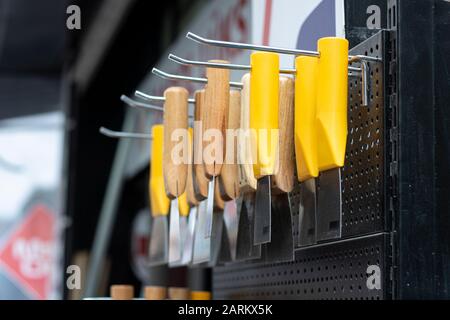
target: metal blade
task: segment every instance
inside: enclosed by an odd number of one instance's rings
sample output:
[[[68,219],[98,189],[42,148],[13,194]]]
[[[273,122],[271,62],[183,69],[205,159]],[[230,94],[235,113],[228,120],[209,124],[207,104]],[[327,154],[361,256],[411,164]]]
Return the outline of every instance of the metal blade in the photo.
[[[300,194],[299,217],[299,230],[298,242],[300,246],[310,245],[316,243],[316,214],[317,216],[316,207],[316,183],[314,178],[304,181],[300,186]]]
[[[192,263],[195,232],[195,227],[197,218],[197,214],[198,208],[196,207],[191,207],[189,214],[188,221],[187,231],[186,236],[184,243],[184,248],[183,248],[181,264],[183,265],[187,265],[191,263],[191,261]]]
[[[271,226],[272,230],[272,237],[271,242],[266,244],[264,248],[265,253],[264,257],[265,261],[273,263],[278,262],[286,262],[294,260],[294,250],[293,229],[292,218],[287,194],[284,193],[273,197],[272,200],[272,222]]]
[[[267,243],[271,241],[271,176],[265,176],[259,179],[258,178],[257,186],[255,207],[254,224],[254,244],[262,244]]]
[[[199,202],[198,211],[198,219],[195,232],[194,233],[194,245],[193,260],[193,264],[198,264],[208,262],[210,258],[210,249],[211,237],[206,237],[204,231],[206,227],[206,210],[207,200]]]
[[[252,260],[261,258],[262,246],[259,244],[255,244],[253,240],[254,240],[254,232],[255,234],[254,227],[255,223],[254,222],[256,211],[255,201],[256,201],[255,195],[250,197],[246,198],[244,203],[247,210],[248,215],[250,223],[250,240],[251,247],[250,256],[249,256]]]
[[[218,261],[220,250],[224,223],[223,222],[223,210],[215,210],[213,213],[213,221],[211,237],[210,239],[211,249],[209,265],[211,267],[216,266]]]
[[[171,200],[170,216],[169,237],[169,266],[175,266],[180,263],[181,259],[181,248],[182,246],[180,230],[180,219],[178,205],[178,198]]]
[[[317,215],[317,241],[329,240],[341,237],[342,202],[341,195],[341,178],[340,169],[333,169],[321,173],[318,179],[318,192]]]
[[[221,239],[219,256],[218,259],[217,263],[218,265],[222,265],[228,263],[232,261],[231,251],[230,247],[228,231],[226,225],[224,224],[222,231],[222,235]]]
[[[186,265],[183,261],[184,251],[185,246],[186,238],[188,234],[188,221],[187,216],[181,216],[179,217],[180,237],[180,258],[178,261],[174,261],[170,266],[173,267],[177,267],[181,266]]]
[[[214,191],[215,185],[214,187],[215,181],[215,177],[213,177],[213,179],[209,182],[208,187],[208,195],[206,201],[206,210],[205,231],[205,236],[209,238],[210,237],[211,237],[213,218],[214,204]]]
[[[225,203],[224,214],[224,220],[227,237],[228,246],[230,251],[230,258],[233,262],[236,258],[236,249],[238,229],[238,212],[242,206],[243,199],[241,197],[237,199],[229,201]]]
[[[254,203],[255,199],[254,194],[244,195],[241,205],[241,208],[238,212],[238,228],[236,246],[236,261],[243,261],[255,259],[259,259],[261,256],[261,245],[253,245],[254,231],[253,233],[254,221],[253,217],[254,213]]]
[[[149,266],[156,266],[160,265],[167,264],[168,260],[168,248],[169,244],[168,229],[168,225],[167,216],[157,216],[152,219],[152,225],[150,237],[149,256]]]

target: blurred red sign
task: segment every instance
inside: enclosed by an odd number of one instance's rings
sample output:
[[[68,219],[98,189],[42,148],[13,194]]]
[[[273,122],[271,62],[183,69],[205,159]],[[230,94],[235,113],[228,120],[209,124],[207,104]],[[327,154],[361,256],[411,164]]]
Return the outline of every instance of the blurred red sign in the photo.
[[[36,205],[30,211],[28,215],[11,235],[0,250],[0,264],[17,282],[22,287],[35,299],[48,299],[51,288],[52,276],[51,272],[55,251],[55,218],[51,210],[43,205]]]

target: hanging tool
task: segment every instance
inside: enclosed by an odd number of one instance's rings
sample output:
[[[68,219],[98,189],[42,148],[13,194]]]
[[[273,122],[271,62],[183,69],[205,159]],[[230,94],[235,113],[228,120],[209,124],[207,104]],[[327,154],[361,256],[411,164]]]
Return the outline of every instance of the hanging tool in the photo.
[[[222,168],[224,144],[223,138],[225,135],[225,119],[228,114],[230,95],[229,70],[213,68],[206,68],[206,76],[208,83],[205,89],[205,98],[204,119],[203,124],[204,128],[203,145],[203,160],[206,176],[210,179],[207,202],[207,208],[206,237],[211,236],[211,230],[213,223],[214,188],[216,177],[219,176]],[[214,60],[211,62],[227,63],[227,61]]]
[[[187,161],[188,154],[181,155],[175,151],[180,148],[178,138],[182,138],[182,150],[188,150],[188,137],[187,133],[188,125],[188,107],[187,103],[188,97],[188,92],[185,88],[179,87],[171,87],[165,90],[164,95],[166,100],[164,104],[164,115],[163,119],[164,125],[163,165],[164,179],[166,193],[171,200],[170,215],[169,238],[169,265],[178,264],[182,260],[181,251],[182,245],[180,235],[180,215],[178,198],[184,193],[187,179]]]
[[[192,262],[193,254],[194,238],[195,226],[197,218],[197,209],[199,202],[195,194],[195,182],[193,176],[193,129],[189,127],[189,153],[188,172],[186,186],[186,197],[188,204],[190,208],[188,219],[188,225],[186,235],[184,242],[184,247],[182,253],[181,265],[187,265]]]
[[[254,175],[251,154],[250,118],[250,73],[246,73],[242,78],[243,87],[241,93],[240,131],[238,135],[238,148],[237,152],[239,167],[239,180],[241,197],[236,201],[237,223],[238,227],[236,237],[236,248],[233,260],[238,260],[259,259],[261,255],[261,245],[253,245],[254,235],[254,214],[253,210],[247,210],[254,208],[254,195],[257,185],[257,181]]]
[[[153,217],[152,222],[151,239],[149,249],[149,265],[153,266],[168,263],[168,231],[169,233],[168,226],[167,216],[169,212],[169,207],[170,201],[166,195],[163,171],[163,150],[164,130],[162,125],[156,125],[152,127],[152,133],[153,139],[151,151],[151,168],[149,188],[151,208]]]
[[[287,193],[293,191],[294,181],[294,169],[295,165],[294,154],[294,79],[286,76],[279,76],[279,114],[278,118],[279,134],[279,153],[277,167],[278,169],[273,176],[272,197],[272,220],[271,229],[272,237],[271,242],[265,245],[264,255],[267,262],[279,262],[292,261],[294,258],[294,245],[292,227],[292,216]]]
[[[295,80],[295,127],[294,131],[296,154],[297,177],[300,182],[299,232],[298,245],[306,245],[316,243],[316,218],[317,214],[316,209],[316,185],[315,178],[319,175],[318,162],[318,152],[317,150],[319,142],[317,138],[316,127],[316,102],[318,81],[317,78],[319,58],[302,56],[295,59],[296,68],[299,72]]]
[[[342,212],[340,167],[344,165],[347,136],[347,106],[348,84],[348,43],[347,39],[331,38],[323,38],[318,40],[318,49],[321,54],[318,63],[318,76],[316,122],[318,145],[318,168],[321,173],[318,180],[318,198],[317,235],[318,241],[341,237],[341,226]]]
[[[240,193],[239,168],[237,156],[237,136],[239,132],[240,122],[241,95],[240,91],[230,90],[230,96],[228,113],[225,118],[225,122],[224,126],[226,130],[224,147],[225,151],[225,155],[221,173],[217,184],[220,191],[220,197],[227,202],[223,204],[222,213],[223,219],[225,223],[222,227],[222,234],[220,246],[219,262],[223,263],[231,261],[232,257],[231,250],[235,252],[235,248],[237,233],[237,223],[236,200]],[[233,245],[233,250],[229,247]]]
[[[194,166],[193,174],[195,195],[200,202],[197,208],[197,221],[194,234],[193,264],[198,264],[203,263],[208,261],[210,256],[210,250],[211,238],[206,236],[204,231],[206,227],[206,207],[208,194],[209,180],[206,176],[203,161],[203,137],[204,131],[203,122],[205,117],[204,112],[205,100],[205,90],[198,90],[195,94],[195,98],[196,102],[194,112],[194,133],[193,150]]]
[[[250,127],[252,135],[252,143],[254,147],[252,155],[254,173],[257,180],[257,188],[255,202],[255,225],[254,244],[260,244],[271,242],[271,177],[277,169],[276,166],[278,151],[278,133],[279,81],[278,71],[279,69],[279,56],[273,53],[259,52],[251,54],[251,62],[252,70],[250,80]]]

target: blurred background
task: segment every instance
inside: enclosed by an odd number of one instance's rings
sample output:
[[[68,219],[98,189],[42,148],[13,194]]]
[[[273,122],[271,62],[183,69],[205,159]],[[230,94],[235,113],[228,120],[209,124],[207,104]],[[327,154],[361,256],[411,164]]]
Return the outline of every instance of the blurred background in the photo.
[[[134,90],[182,28],[206,1],[196,0],[149,1],[143,0],[84,0],[76,1],[54,0],[0,0],[0,299],[47,299],[76,298],[80,293],[73,289],[70,294],[64,284],[68,275],[65,268],[71,264],[77,264],[85,270],[117,143],[115,139],[108,139],[98,133],[99,126],[121,129],[125,111],[119,97]],[[127,283],[138,284],[137,271],[133,272],[131,263],[110,263],[131,260],[131,225],[139,211],[147,206],[146,186],[148,175],[148,164],[125,181],[126,185],[121,194],[117,216],[119,223],[114,224],[108,249],[108,263],[102,269],[104,289],[108,283]],[[66,25],[75,12],[66,12],[71,4],[80,7],[80,29],[69,29]]]

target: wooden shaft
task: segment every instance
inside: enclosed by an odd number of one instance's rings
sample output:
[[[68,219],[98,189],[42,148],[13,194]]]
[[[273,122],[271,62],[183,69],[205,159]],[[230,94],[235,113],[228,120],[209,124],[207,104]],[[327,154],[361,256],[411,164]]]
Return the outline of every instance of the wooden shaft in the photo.
[[[132,300],[134,296],[134,287],[131,285],[112,285],[110,288],[110,295],[113,300]]]
[[[227,130],[226,132],[225,159],[222,169],[220,182],[222,183],[221,188],[223,192],[222,196],[228,200],[236,199],[240,195],[239,176],[239,169],[237,155],[237,131],[240,127],[241,91],[231,90],[230,93],[230,99],[228,115],[225,122]]]
[[[205,169],[203,162],[203,146],[204,120],[205,90],[199,90],[195,92],[195,101],[196,99],[194,114],[194,142],[193,146],[194,158],[193,173],[195,192],[198,201],[201,201],[207,198],[208,192],[208,186],[209,180],[206,176]]]
[[[207,68],[206,75],[208,82],[205,88],[205,119],[203,124],[205,131],[203,146],[204,146],[204,162],[206,175],[210,178],[218,176],[221,171],[224,156],[225,118],[228,114],[230,96],[229,75],[230,71],[226,69],[211,68]],[[209,129],[215,129],[220,131],[222,136],[215,134]],[[216,60],[211,60],[210,62],[228,63],[228,61]]]
[[[273,179],[276,189],[282,192],[288,192],[292,191],[294,184],[295,150],[294,145],[294,79],[286,76],[280,76],[279,85],[279,114],[278,118],[279,124],[279,151],[277,167]]]
[[[164,106],[164,144],[163,169],[166,193],[172,199],[180,196],[185,190],[188,168],[187,161],[181,157],[188,157],[182,153],[187,150],[188,109],[188,92],[185,88],[179,87],[172,87],[167,89],[164,93],[166,100]],[[185,142],[183,145],[181,141]]]

